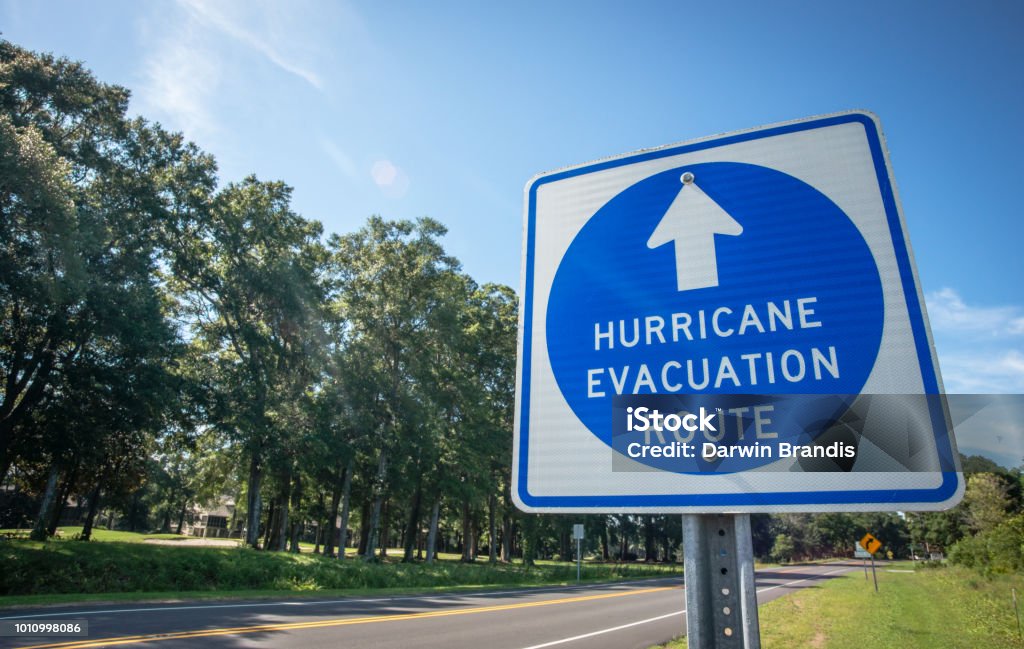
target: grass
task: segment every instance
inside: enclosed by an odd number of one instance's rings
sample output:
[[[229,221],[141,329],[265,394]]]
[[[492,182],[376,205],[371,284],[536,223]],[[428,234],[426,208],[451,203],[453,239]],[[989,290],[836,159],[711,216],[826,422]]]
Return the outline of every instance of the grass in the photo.
[[[121,531],[114,531],[94,528],[91,537],[91,541],[108,542],[141,543],[148,539],[163,540],[186,540],[199,538],[170,533],[140,533]],[[58,527],[58,540],[76,539],[81,533],[83,528],[79,526]],[[0,529],[0,535],[13,534],[21,538],[27,538],[31,530],[23,529]]]
[[[319,555],[261,552],[239,547],[186,547],[140,543],[138,538],[86,543],[69,540],[53,540],[44,543],[24,540],[0,541],[0,607],[74,601],[160,599],[191,597],[250,597],[308,593],[319,596],[376,592],[416,592],[465,588],[548,585],[575,582],[575,563],[547,562],[528,568],[519,563],[490,565],[484,560],[469,564],[443,559],[431,565],[422,563],[404,564],[398,562],[399,553],[380,564],[351,560],[342,562]],[[584,581],[604,581],[680,574],[679,565],[613,564],[587,563],[583,569]]]
[[[1005,575],[987,578],[959,567],[918,568],[914,573],[895,573],[878,570],[879,594],[859,571],[776,599],[760,608],[762,646],[766,649],[805,647],[820,649],[853,649],[898,647],[902,649],[931,649],[935,647],[969,649],[980,647],[1023,648],[1014,614],[1011,589],[1015,587],[1020,598],[1024,593],[1024,575]],[[672,649],[685,648],[684,638],[667,645]],[[901,569],[914,569],[912,564],[886,566]]]

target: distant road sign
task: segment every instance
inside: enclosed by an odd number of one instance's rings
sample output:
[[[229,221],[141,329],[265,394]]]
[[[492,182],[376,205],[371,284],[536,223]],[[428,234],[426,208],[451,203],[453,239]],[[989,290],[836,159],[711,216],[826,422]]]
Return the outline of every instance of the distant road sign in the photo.
[[[867,534],[860,540],[859,545],[867,551],[871,555],[875,554],[883,544],[877,538],[870,534]]]
[[[574,524],[573,529],[573,539],[580,540],[584,538],[584,524]]]
[[[868,113],[850,111],[634,153],[536,176],[526,187],[524,263],[513,476],[515,502],[527,511],[718,512],[911,510],[943,509],[955,503],[964,490],[945,404],[930,402],[910,415],[892,415],[890,404],[869,412],[866,395],[940,395],[941,384],[921,294],[877,119]],[[699,432],[657,430],[657,441],[645,430],[636,446],[618,444],[612,422],[633,421],[631,395],[663,395],[692,414],[702,399],[736,394],[737,402],[709,404]],[[757,395],[815,395],[826,425],[817,427],[787,426]],[[856,452],[824,474],[814,464],[782,456],[781,444],[820,444],[827,435],[850,442]],[[672,442],[722,446],[724,433],[710,426],[730,427],[730,446],[772,447],[777,455],[703,463]],[[901,421],[879,435],[866,433],[863,424],[883,411]],[[638,453],[658,441],[664,446],[657,457]],[[838,407],[819,395],[845,395]],[[681,459],[664,461],[672,446]]]
[[[867,559],[872,558],[873,555],[859,545],[855,549],[855,558]]]

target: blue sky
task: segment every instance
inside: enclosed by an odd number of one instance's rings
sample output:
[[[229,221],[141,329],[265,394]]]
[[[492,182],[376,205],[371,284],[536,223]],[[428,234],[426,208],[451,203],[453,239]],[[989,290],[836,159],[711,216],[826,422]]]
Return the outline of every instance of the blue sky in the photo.
[[[705,3],[475,3],[419,2],[379,3],[162,0],[154,2],[0,2],[0,32],[17,44],[82,60],[102,79],[133,90],[132,111],[182,132],[218,158],[223,183],[251,174],[292,184],[296,210],[334,232],[351,232],[373,213],[389,218],[435,217],[451,228],[445,244],[475,279],[519,286],[523,185],[537,172],[648,147],[840,110],[865,107],[881,116],[949,391],[1024,393],[1024,270],[1020,194],[1024,179],[1024,74],[1024,4],[1011,2]]]

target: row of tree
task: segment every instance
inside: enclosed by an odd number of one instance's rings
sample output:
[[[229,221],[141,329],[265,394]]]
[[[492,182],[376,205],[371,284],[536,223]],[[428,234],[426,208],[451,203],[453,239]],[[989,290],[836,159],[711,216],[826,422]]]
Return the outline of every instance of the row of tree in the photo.
[[[585,521],[589,552],[607,559],[677,560],[680,522],[677,516],[524,516],[515,510],[509,494],[517,312],[516,295],[506,286],[476,284],[442,246],[445,228],[435,220],[389,221],[374,217],[352,234],[325,236],[320,224],[292,211],[288,185],[250,178],[220,186],[213,157],[156,124],[127,117],[128,90],[99,82],[82,65],[0,42],[0,478],[4,524],[31,523],[35,539],[53,535],[68,502],[77,502],[87,540],[101,511],[127,529],[182,529],[194,506],[231,498],[248,546],[297,551],[300,539],[312,539],[328,556],[353,543],[369,559],[401,546],[404,560],[432,559],[438,547],[460,552],[465,560],[571,556],[571,524]],[[967,514],[755,517],[755,547],[761,555],[786,560],[850,553],[852,540],[869,529],[902,555],[915,542],[942,548],[995,519],[979,503],[992,502],[979,479],[968,493]],[[1019,486],[999,490],[1020,505]]]
[[[134,494],[155,469],[163,472],[184,513],[192,501],[235,483],[245,497],[246,541],[278,549],[295,541],[314,502],[331,518],[340,507],[339,539],[330,534],[324,544],[342,543],[352,502],[357,502],[368,555],[373,557],[384,512],[403,508],[402,526],[416,530],[426,516],[436,531],[442,497],[461,509],[467,533],[482,500],[492,519],[508,524],[507,482],[514,379],[516,297],[508,287],[476,284],[442,248],[443,225],[430,219],[391,222],[375,217],[354,234],[324,237],[321,225],[292,211],[289,186],[250,178],[218,188],[214,159],[177,135],[126,114],[128,91],[98,82],[78,63],[29,52],[3,41],[0,48],[0,280],[2,401],[0,405],[0,480],[40,494],[34,536],[51,535],[70,496],[89,503],[83,535],[87,538],[102,500]]]

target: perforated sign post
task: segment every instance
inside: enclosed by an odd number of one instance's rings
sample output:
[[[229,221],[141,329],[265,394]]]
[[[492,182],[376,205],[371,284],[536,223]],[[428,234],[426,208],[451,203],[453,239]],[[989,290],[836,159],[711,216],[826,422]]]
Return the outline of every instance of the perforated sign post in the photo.
[[[577,582],[581,581],[581,562],[582,558],[581,553],[581,546],[584,535],[584,525],[579,523],[573,525],[573,537],[577,542]]]
[[[874,559],[874,554],[881,548],[882,542],[872,535],[873,534],[867,533],[859,542],[859,546],[867,552],[871,561],[872,576],[874,581],[874,586],[875,592],[878,592],[877,574],[876,573]]]
[[[751,646],[745,629],[756,627],[752,564],[733,540],[749,547],[749,517],[749,512],[923,510],[948,509],[964,491],[947,408],[939,398],[943,390],[919,286],[877,118],[868,113],[849,111],[633,153],[539,175],[526,186],[524,255],[512,494],[520,509],[533,512],[683,512],[689,601],[708,566],[689,565],[694,556],[711,551],[733,563],[715,567],[715,574],[746,575],[729,590],[731,598],[749,596],[748,606],[737,607],[705,597],[688,605],[688,616],[704,606],[735,613],[715,628],[689,628],[691,646]],[[727,628],[728,639],[701,640]]]

